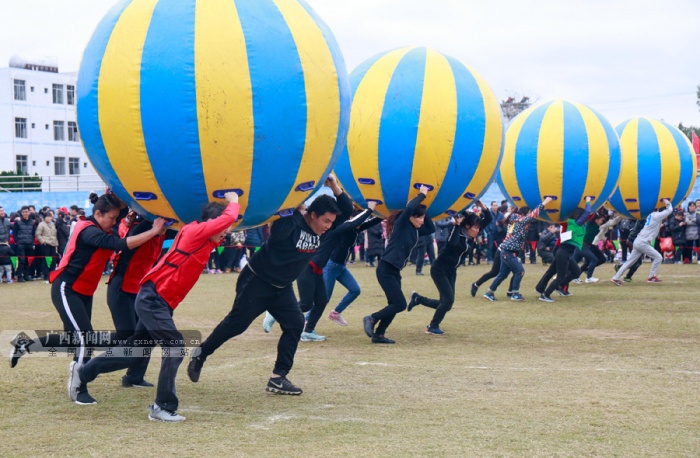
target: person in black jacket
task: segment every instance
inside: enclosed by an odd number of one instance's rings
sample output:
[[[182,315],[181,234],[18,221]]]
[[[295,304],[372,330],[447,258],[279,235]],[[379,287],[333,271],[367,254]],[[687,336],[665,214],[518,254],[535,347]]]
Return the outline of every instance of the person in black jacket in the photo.
[[[367,248],[365,253],[366,257],[366,265],[369,267],[376,267],[375,260],[378,263],[384,253],[385,245],[385,241],[383,237],[383,229],[381,225],[375,225],[367,229],[365,233]]]
[[[453,225],[443,251],[431,267],[431,276],[440,295],[440,300],[431,299],[413,292],[407,308],[409,312],[417,305],[422,305],[436,310],[432,319],[426,330],[427,334],[441,335],[445,333],[440,328],[440,324],[454,303],[456,286],[456,273],[462,257],[471,247],[480,230],[491,222],[492,215],[481,202],[477,201],[476,205],[482,209],[481,217],[471,212],[463,212],[453,217]]]
[[[277,359],[266,388],[268,392],[289,395],[300,395],[303,391],[288,380],[287,376],[292,367],[299,340],[304,327],[304,318],[295,295],[292,284],[307,266],[321,244],[323,235],[332,228],[337,217],[341,212],[334,198],[326,194],[315,199],[303,215],[297,208],[291,216],[281,218],[273,222],[269,237],[241,271],[236,284],[236,296],[231,310],[201,345],[193,351],[187,370],[190,381],[198,382],[203,365],[209,356],[230,339],[244,332],[256,318],[267,310],[279,321],[282,332],[277,348]],[[325,183],[337,198],[343,194],[334,177],[330,176]]]
[[[70,223],[65,212],[59,210],[57,214],[57,219],[55,225],[57,230],[58,248],[58,252],[59,258],[63,255],[70,235]]]
[[[397,314],[407,309],[407,302],[401,289],[401,272],[407,261],[420,236],[434,233],[435,227],[431,220],[426,214],[426,207],[420,204],[426,196],[429,189],[422,184],[418,195],[409,202],[403,211],[392,213],[387,222],[387,232],[389,239],[383,256],[376,271],[377,278],[387,298],[387,306],[363,319],[364,331],[371,339],[372,343],[393,344],[394,340],[385,337],[386,330]]]
[[[306,313],[306,323],[301,336],[301,341],[325,341],[325,336],[318,335],[315,331],[315,327],[324,311],[329,299],[323,275],[323,271],[327,264],[334,248],[338,246],[342,237],[347,234],[353,241],[356,234],[356,228],[362,224],[372,213],[377,203],[373,201],[368,204],[368,208],[354,217],[331,229],[325,236],[318,250],[297,280],[297,285],[299,293],[299,301],[302,312]],[[344,213],[340,216],[343,220],[347,218],[352,210],[352,204],[348,196],[344,194],[349,205],[348,214]]]
[[[331,256],[323,271],[323,275],[328,299],[332,297],[333,292],[336,281],[345,287],[348,291],[335,308],[329,313],[328,318],[333,321],[342,326],[347,326],[347,321],[342,317],[342,313],[361,293],[360,287],[350,271],[347,268],[347,263],[353,248],[355,238],[365,230],[375,226],[379,227],[381,232],[380,224],[382,219],[377,217],[373,217],[366,220],[358,226],[353,226],[353,230],[344,233],[340,236],[336,247],[331,254]],[[372,202],[368,204],[373,206],[369,208],[374,208],[375,203]]]
[[[679,209],[674,212],[674,215],[669,220],[668,226],[671,233],[672,241],[675,247],[673,262],[677,264],[682,264],[681,258],[682,250],[686,242],[685,235],[685,215],[683,209]]]
[[[29,257],[34,257],[34,244],[36,228],[36,223],[35,219],[31,218],[29,206],[23,206],[20,211],[21,217],[17,218],[13,225],[13,233],[15,241],[15,251],[19,259],[18,267],[16,272],[19,282],[32,281],[33,277],[28,261]]]
[[[558,226],[552,222],[547,228],[540,233],[537,245],[537,250],[543,265],[547,265],[553,262],[557,239],[559,238],[559,233]]]

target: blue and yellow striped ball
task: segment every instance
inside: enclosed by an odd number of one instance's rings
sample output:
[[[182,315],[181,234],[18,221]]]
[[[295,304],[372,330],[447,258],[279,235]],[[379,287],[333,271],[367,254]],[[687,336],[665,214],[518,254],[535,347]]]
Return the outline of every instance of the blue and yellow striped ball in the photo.
[[[502,117],[498,103],[492,91],[480,76],[455,59],[433,50],[421,47],[409,47],[383,53],[363,63],[350,74],[350,81],[353,98],[347,143],[335,168],[338,179],[350,196],[362,206],[371,200],[378,201],[377,212],[386,216],[392,211],[403,209],[416,194],[422,183],[433,189],[424,201],[431,217],[462,210],[482,194],[493,180],[500,160],[503,131]]]
[[[256,226],[289,211],[305,200],[335,164],[346,139],[350,102],[349,82],[342,55],[329,29],[302,0],[131,0],[118,3],[99,24],[85,51],[78,76],[78,121],[83,142],[91,161],[102,178],[129,205],[151,217],[162,216],[175,220],[176,225],[198,220],[203,205],[221,198],[226,190],[235,190],[240,194],[241,214],[239,228]]]
[[[619,135],[622,153],[622,169],[618,186],[609,202],[609,206],[626,218],[642,219],[663,206],[662,199],[669,199],[675,207],[679,205],[691,192],[697,173],[697,164],[690,140],[677,128],[662,121],[641,117],[626,120],[615,128]]]
[[[576,208],[585,206],[585,197],[591,196],[593,208],[598,208],[606,202],[616,187],[621,168],[620,150],[618,136],[610,123],[603,117],[584,105],[561,100],[556,100],[531,107],[517,116],[507,129],[502,163],[497,181],[504,195],[515,205],[533,208],[538,205],[549,195],[554,199],[540,216],[544,221],[564,222]]]

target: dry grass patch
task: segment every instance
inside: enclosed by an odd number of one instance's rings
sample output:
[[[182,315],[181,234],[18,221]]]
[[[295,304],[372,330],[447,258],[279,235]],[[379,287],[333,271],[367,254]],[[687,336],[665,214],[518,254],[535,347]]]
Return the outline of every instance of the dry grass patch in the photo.
[[[305,390],[301,398],[268,395],[263,390],[274,361],[279,328],[263,334],[259,320],[245,333],[223,346],[205,365],[198,385],[188,381],[182,365],[177,383],[185,423],[174,425],[147,422],[147,406],[153,401],[154,391],[120,388],[121,373],[102,375],[90,387],[99,404],[81,407],[70,403],[66,396],[67,358],[26,357],[12,371],[5,362],[0,370],[3,455],[176,456],[306,456],[696,456],[700,447],[700,345],[696,277],[698,266],[661,266],[663,284],[649,285],[642,281],[649,268],[645,263],[634,282],[619,288],[607,282],[610,264],[599,267],[599,284],[572,286],[573,296],[548,304],[537,301],[533,288],[544,268],[528,265],[522,289],[526,303],[506,301],[505,289],[498,291],[495,304],[468,294],[469,284],[485,271],[486,265],[459,269],[457,302],[443,324],[446,336],[431,336],[424,333],[433,311],[423,307],[398,315],[387,334],[398,341],[394,346],[373,346],[361,330],[361,317],[382,307],[384,299],[372,269],[363,266],[352,267],[364,293],[344,314],[351,325],[343,329],[323,317],[316,331],[329,337],[325,343],[301,343],[290,379]],[[180,329],[199,329],[206,337],[231,307],[236,275],[205,275],[174,315]],[[61,327],[51,303],[47,284],[4,285],[0,311],[4,330]],[[415,277],[411,268],[404,269],[404,290],[437,295],[429,276]],[[106,291],[102,285],[96,295],[93,321],[96,328],[112,327],[104,298]],[[158,359],[154,358],[146,378],[157,381]],[[344,289],[338,286],[332,304],[336,303]]]

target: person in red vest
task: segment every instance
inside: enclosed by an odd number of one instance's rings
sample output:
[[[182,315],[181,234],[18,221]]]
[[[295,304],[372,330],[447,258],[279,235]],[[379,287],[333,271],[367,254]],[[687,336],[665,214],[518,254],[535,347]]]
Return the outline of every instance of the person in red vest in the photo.
[[[169,422],[181,422],[186,418],[177,414],[178,400],[176,395],[175,380],[179,366],[186,351],[184,337],[177,329],[172,317],[174,310],[197,282],[212,249],[216,248],[238,218],[239,212],[238,196],[234,191],[224,194],[227,206],[217,202],[207,204],[202,211],[202,222],[192,222],[182,227],[174,240],[171,248],[146,275],[140,282],[140,287],[135,303],[135,309],[139,319],[134,333],[123,346],[127,349],[135,349],[136,355],[129,356],[109,357],[103,354],[78,367],[72,374],[69,384],[69,395],[74,402],[79,403],[80,392],[87,392],[87,384],[95,379],[99,374],[136,367],[156,343],[162,344],[164,355],[162,359],[155,402],[150,408],[148,419]]]
[[[159,258],[165,235],[159,234],[137,248],[124,250],[117,253],[113,260],[113,270],[108,283],[107,302],[115,327],[117,338],[121,341],[126,341],[135,331],[138,317],[135,311],[135,301],[141,281]],[[153,226],[152,222],[145,220],[135,211],[131,210],[119,225],[119,237],[125,237],[134,236],[149,231]],[[143,380],[150,358],[140,358],[140,364],[129,369],[122,379],[122,387],[153,387],[153,383]]]
[[[98,198],[94,193],[90,195],[93,206],[93,215],[77,222],[58,268],[49,275],[52,286],[51,295],[52,301],[64,325],[64,330],[72,333],[77,339],[75,360],[70,364],[70,374],[86,360],[86,333],[91,333],[93,329],[91,322],[93,295],[101,279],[105,264],[114,252],[139,247],[163,231],[165,220],[161,218],[156,219],[152,228],[148,231],[132,237],[120,238],[112,233],[112,229],[127,210],[126,205],[110,191]],[[95,404],[94,400],[85,389],[77,395],[76,403]]]
[[[22,355],[32,352],[49,352],[59,348],[75,351],[76,361],[80,358],[85,359],[92,350],[86,350],[87,343],[95,343],[97,335],[93,331],[91,323],[92,297],[101,279],[103,268],[106,261],[113,253],[114,247],[137,247],[146,242],[158,232],[157,228],[152,232],[125,239],[113,235],[111,226],[126,213],[126,207],[114,194],[108,193],[100,197],[93,193],[90,197],[94,205],[93,216],[76,221],[76,229],[80,225],[80,232],[75,232],[68,242],[63,258],[56,271],[50,274],[52,285],[52,300],[64,324],[64,333],[49,332],[37,338],[33,339],[23,333],[18,334],[13,341],[15,348],[11,354],[10,365],[14,369]],[[116,332],[108,335],[100,334],[106,344],[114,345],[117,338]],[[162,219],[156,224],[162,228],[164,223]],[[89,400],[86,396],[82,395],[80,399]]]

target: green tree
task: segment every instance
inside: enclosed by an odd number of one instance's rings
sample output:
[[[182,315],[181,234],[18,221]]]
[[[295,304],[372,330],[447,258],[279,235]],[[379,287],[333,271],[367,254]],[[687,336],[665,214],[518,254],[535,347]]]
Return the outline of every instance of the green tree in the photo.
[[[18,192],[27,191],[41,191],[42,179],[40,176],[30,176],[26,174],[17,173],[13,171],[2,171],[0,174],[0,191]]]

